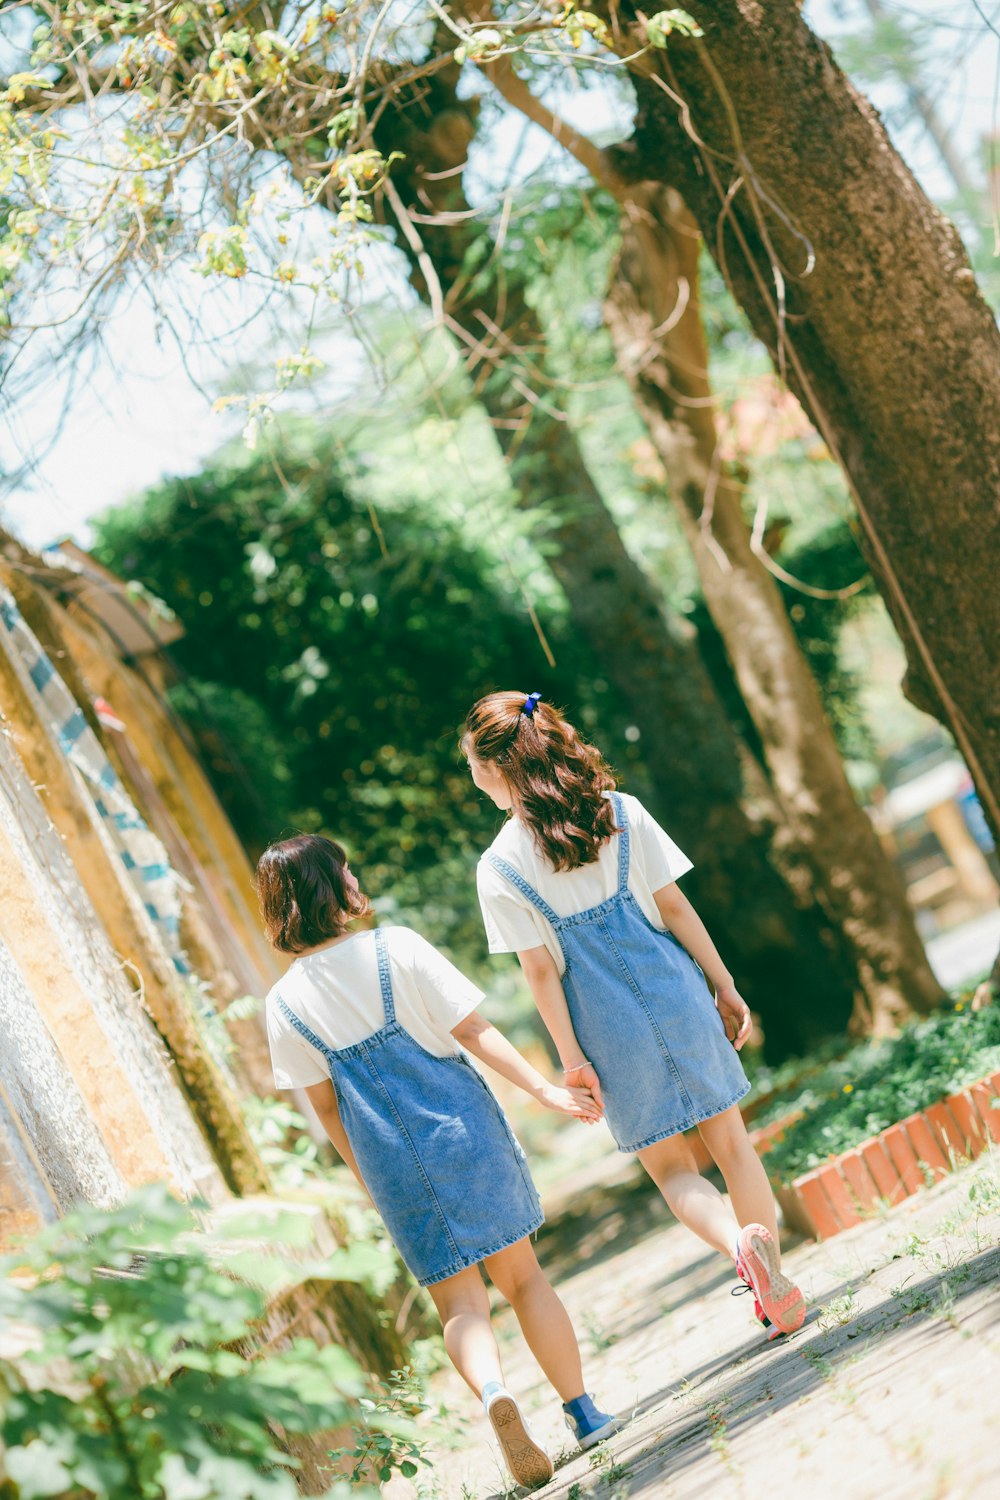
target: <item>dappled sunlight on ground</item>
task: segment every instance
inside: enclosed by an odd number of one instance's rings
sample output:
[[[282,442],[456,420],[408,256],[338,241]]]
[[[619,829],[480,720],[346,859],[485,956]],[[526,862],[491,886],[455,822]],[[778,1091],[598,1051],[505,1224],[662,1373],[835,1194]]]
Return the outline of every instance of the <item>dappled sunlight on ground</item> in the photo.
[[[750,1297],[729,1298],[735,1279],[723,1262],[675,1222],[630,1163],[614,1156],[577,1171],[569,1192],[549,1200],[538,1252],[576,1321],[585,1358],[585,1378],[600,1404],[635,1414],[627,1429],[587,1457],[571,1454],[558,1405],[517,1336],[513,1317],[504,1306],[495,1316],[509,1384],[523,1400],[534,1429],[558,1459],[556,1477],[540,1494],[555,1500],[638,1497],[755,1496],[762,1491],[855,1500],[973,1500],[995,1492],[995,1425],[1000,1418],[1000,1153],[995,1152],[889,1213],[822,1245],[787,1238],[787,1265],[806,1290],[811,1312],[800,1334],[768,1345],[753,1320]],[[427,1474],[424,1493],[445,1500],[488,1500],[510,1492],[484,1420],[449,1370],[437,1377],[435,1395],[449,1406],[454,1447],[439,1453],[433,1483]]]

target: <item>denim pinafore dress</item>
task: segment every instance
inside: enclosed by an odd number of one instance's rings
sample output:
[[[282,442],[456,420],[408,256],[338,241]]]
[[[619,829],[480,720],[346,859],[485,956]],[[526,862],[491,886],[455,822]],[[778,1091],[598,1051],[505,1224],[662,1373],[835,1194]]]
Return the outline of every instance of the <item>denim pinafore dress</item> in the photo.
[[[338,1050],[327,1045],[277,996],[278,1006],[293,1028],[325,1058],[336,1093],[340,1117],[368,1191],[405,1263],[421,1286],[433,1285],[535,1232],[545,1218],[522,1151],[492,1091],[465,1055],[433,1056],[397,1021],[385,935],[377,928],[374,935],[384,1016],[382,1027],[360,1042]]]
[[[618,890],[612,897],[580,913],[560,918],[514,867],[492,852],[486,860],[546,918],[556,932],[565,962],[563,987],[577,1039],[600,1078],[606,1118],[620,1151],[634,1152],[720,1113],[745,1095],[750,1086],[698,965],[671,933],[655,928],[629,890],[629,829],[621,797],[611,794],[619,830]]]

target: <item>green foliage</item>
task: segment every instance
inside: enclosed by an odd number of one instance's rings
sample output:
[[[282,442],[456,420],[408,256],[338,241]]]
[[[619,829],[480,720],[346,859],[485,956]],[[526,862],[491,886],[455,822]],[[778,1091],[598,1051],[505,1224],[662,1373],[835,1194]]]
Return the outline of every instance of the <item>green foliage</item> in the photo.
[[[661,50],[667,47],[669,37],[674,34],[682,36],[700,37],[704,34],[702,29],[686,10],[674,8],[656,13],[646,21],[646,33],[649,44]]]
[[[420,1464],[429,1462],[425,1456],[426,1443],[414,1436],[411,1419],[428,1410],[421,1378],[411,1365],[392,1371],[388,1379],[381,1382],[382,1392],[376,1399],[361,1398],[364,1422],[356,1433],[357,1440],[354,1447],[331,1450],[330,1456],[337,1461],[347,1457],[353,1462],[350,1477],[353,1484],[369,1478],[386,1484],[396,1469],[403,1478],[412,1479],[417,1475]]]
[[[558,655],[558,671],[547,666],[527,609],[500,583],[496,555],[470,542],[459,521],[408,503],[397,478],[394,502],[374,512],[363,475],[343,483],[336,444],[303,426],[279,450],[227,451],[196,477],[170,481],[99,521],[97,555],[123,577],[137,577],[180,615],[187,631],[171,654],[188,676],[174,691],[174,705],[197,732],[237,827],[253,850],[296,829],[328,832],[347,844],[364,886],[378,898],[380,916],[414,921],[433,939],[448,939],[454,952],[482,959],[483,945],[471,871],[475,857],[492,839],[500,815],[474,788],[458,748],[458,730],[472,701],[495,687],[514,685],[558,698],[577,715],[593,705],[599,674],[558,613],[546,623]]]
[[[291,1263],[280,1254],[247,1251],[245,1242],[266,1236],[270,1245],[304,1244],[309,1221],[286,1213],[265,1218],[237,1214],[215,1236],[198,1233],[196,1214],[161,1187],[148,1187],[116,1209],[81,1208],[0,1263],[0,1319],[5,1331],[0,1357],[0,1489],[7,1500],[296,1500],[295,1461],[284,1439],[372,1421],[366,1378],[347,1350],[297,1338],[286,1348],[255,1359],[252,1338],[271,1292],[322,1274],[330,1279],[359,1280],[369,1276],[374,1253],[364,1245],[339,1253],[323,1265]],[[326,1493],[330,1500],[348,1495],[349,1485],[337,1481]],[[397,1418],[392,1440],[406,1440]]]
[[[326,1178],[329,1168],[320,1147],[310,1136],[305,1118],[287,1101],[272,1097],[268,1098],[249,1096],[242,1102],[250,1132],[273,1181],[279,1190],[296,1189]]]
[[[800,1107],[805,1113],[768,1152],[765,1163],[774,1181],[787,1181],[1000,1067],[1000,1005],[972,1012],[963,1001],[928,1018],[907,1026],[897,1038],[870,1042],[857,1046],[772,1104],[771,1115]]]

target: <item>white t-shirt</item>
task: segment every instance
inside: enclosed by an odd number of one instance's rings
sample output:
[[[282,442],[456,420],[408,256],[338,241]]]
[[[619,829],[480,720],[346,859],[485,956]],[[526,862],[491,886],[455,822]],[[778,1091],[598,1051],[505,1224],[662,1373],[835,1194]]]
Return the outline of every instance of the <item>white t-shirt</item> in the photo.
[[[619,838],[613,835],[601,848],[596,860],[572,870],[555,871],[535,842],[530,830],[518,819],[511,816],[480,861],[477,870],[477,885],[490,953],[515,952],[543,945],[550,950],[561,974],[565,965],[554,929],[529,900],[486,860],[491,852],[509,863],[560,917],[573,915],[600,904],[616,893],[618,882]],[[692,863],[635,797],[621,793],[629,831],[630,858],[628,887],[651,924],[665,930],[653,894],[692,869]]]
[[[298,957],[269,993],[264,1007],[275,1085],[280,1089],[310,1086],[330,1077],[323,1057],[294,1028],[277,1003],[278,997],[322,1040],[334,1049],[354,1045],[384,1025],[384,1010],[380,987],[374,933],[363,930],[320,952]],[[463,1049],[449,1032],[480,1005],[484,994],[418,933],[403,927],[384,928],[397,1019],[420,1045],[437,1057],[458,1054]]]

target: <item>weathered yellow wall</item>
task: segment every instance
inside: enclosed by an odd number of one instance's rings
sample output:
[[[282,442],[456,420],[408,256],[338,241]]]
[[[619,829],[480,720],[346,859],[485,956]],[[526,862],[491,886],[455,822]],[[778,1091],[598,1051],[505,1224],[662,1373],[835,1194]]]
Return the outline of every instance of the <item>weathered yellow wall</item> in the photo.
[[[211,1145],[212,1154],[229,1186],[242,1191],[257,1191],[266,1185],[266,1176],[248,1134],[238,1102],[203,1046],[186,991],[105,830],[88,787],[63,754],[39,704],[37,692],[18,658],[0,651],[0,702],[9,721],[9,736],[63,844],[75,876],[93,907],[91,925],[98,926],[117,958],[118,983],[137,995],[168,1048],[180,1082]],[[40,1005],[52,1025],[75,1024],[85,1036],[88,1028],[75,991],[67,991],[60,1005],[61,986],[44,974],[45,947],[27,934],[21,966],[31,965]],[[144,1179],[123,1161],[121,1166],[128,1183],[166,1176],[163,1162],[149,1168]],[[113,1097],[127,1097],[117,1081],[118,1065],[113,1057],[103,1070]],[[92,1048],[84,1050],[82,1040],[76,1044],[84,1076],[97,1075]],[[54,621],[49,620],[49,659],[58,650],[65,665],[67,644],[57,644]],[[131,1153],[146,1160],[146,1141],[138,1136]],[[17,891],[11,891],[6,904],[13,909]]]
[[[111,1201],[122,1186],[163,1177],[185,1190],[220,1196],[222,1176],[178,1088],[175,1071],[100,924],[51,817],[17,753],[16,737],[9,726],[0,740],[0,934],[4,971],[4,1086],[19,1097],[24,1133],[38,1144],[38,1156],[60,1209],[92,1188],[97,1201]],[[72,1158],[91,1163],[83,1179]],[[17,731],[23,745],[31,730],[22,724]]]
[[[137,1184],[162,1179],[224,1211],[230,1195],[266,1192],[269,1180],[244,1123],[238,1091],[271,1092],[272,1082],[261,1021],[233,1026],[238,1044],[232,1077],[211,1056],[185,980],[176,972],[162,936],[130,879],[86,781],[64,753],[30,672],[4,632],[0,631],[0,1203],[0,1249],[83,1201],[111,1206]],[[43,565],[7,542],[0,578],[100,740],[137,809],[165,847],[172,866],[190,885],[182,910],[182,940],[197,977],[218,1004],[246,992],[263,995],[279,970],[260,933],[249,863],[191,747],[151,681],[120,657],[99,624],[45,590]],[[386,1373],[404,1361],[403,1345],[368,1294],[360,1287],[312,1282],[292,1290],[272,1306],[260,1339],[278,1346],[303,1333],[350,1346],[368,1368]],[[324,1485],[323,1444],[302,1444],[302,1482],[307,1494]],[[96,697],[106,698],[126,725],[122,733],[100,727],[92,706]],[[342,1233],[319,1212],[330,1246]]]
[[[249,861],[194,751],[155,686],[146,679],[154,674],[124,663],[100,627],[71,600],[58,605],[30,579],[11,568],[7,580],[23,614],[54,661],[62,666],[78,701],[105,698],[127,726],[123,734],[103,729],[91,713],[91,722],[108,755],[149,824],[165,845],[174,867],[194,889],[184,901],[182,935],[196,972],[208,983],[218,1004],[244,994],[264,995],[280,972],[260,929]],[[273,1087],[263,1027],[259,1018],[232,1025],[238,1048],[236,1065],[248,1085],[260,1093]]]

